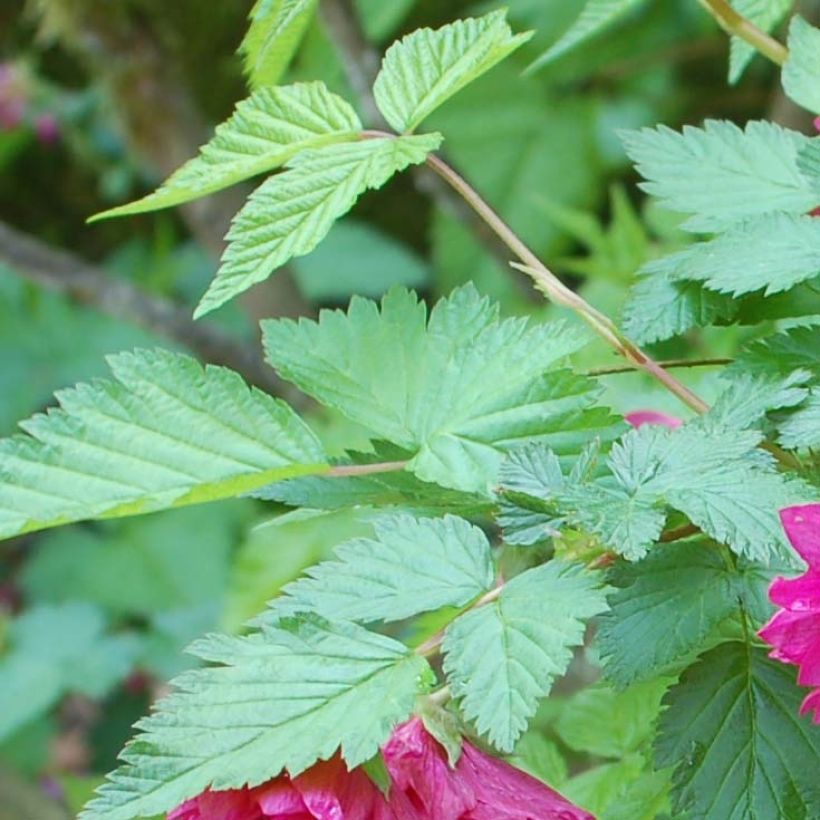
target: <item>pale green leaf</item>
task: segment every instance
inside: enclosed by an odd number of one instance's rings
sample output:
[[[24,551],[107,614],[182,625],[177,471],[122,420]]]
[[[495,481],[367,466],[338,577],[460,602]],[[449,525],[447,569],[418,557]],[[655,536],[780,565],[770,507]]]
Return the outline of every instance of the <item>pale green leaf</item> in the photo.
[[[84,820],[122,820],[166,812],[209,787],[219,790],[259,784],[278,775],[284,768],[294,777],[320,759],[330,758],[339,748],[350,769],[373,757],[396,724],[410,716],[417,696],[427,691],[434,677],[426,661],[397,642],[350,624],[331,624],[316,616],[289,618],[246,637],[211,636],[195,644],[192,652],[218,666],[186,672],[173,682],[176,691],[158,704],[154,713],[137,724],[141,732],[123,751],[121,765],[80,816]]]
[[[202,316],[256,283],[264,280],[291,258],[307,254],[324,238],[336,220],[350,210],[360,195],[369,189],[381,187],[396,173],[411,165],[424,162],[428,154],[439,146],[442,137],[437,134],[371,139],[325,146],[320,149],[304,151],[290,160],[287,170],[270,178],[257,189],[234,220],[227,237],[228,244],[216,277],[195,311],[195,316]]]
[[[782,72],[782,81],[785,92],[792,100],[815,114],[820,113],[820,29],[813,26],[799,15],[794,15],[790,25],[788,43],[789,55]]]
[[[708,242],[696,243],[681,251],[645,266],[642,273],[652,276],[667,276],[673,281],[699,281],[712,291],[739,297],[760,289],[767,296],[784,291],[820,275],[820,220],[806,215],[771,213],[742,222]]]
[[[789,666],[766,658],[765,650],[737,642],[721,645],[702,657],[667,694],[656,746],[656,761],[659,766],[675,766],[672,795],[675,812],[696,820],[756,818],[815,818],[820,812],[820,734],[807,718],[799,718],[798,712],[803,695]]]
[[[267,357],[281,375],[324,404],[340,410],[346,417],[413,454],[408,467],[422,480],[472,492],[489,493],[505,451],[530,438],[551,442],[559,456],[575,453],[610,421],[605,410],[588,410],[594,399],[593,384],[564,370],[552,370],[561,359],[583,346],[586,332],[560,322],[531,325],[524,319],[500,320],[497,308],[468,285],[436,304],[427,322],[427,309],[412,293],[396,288],[383,298],[381,312],[375,303],[354,297],[348,313],[322,311],[318,322],[281,320],[262,323]]]
[[[250,86],[254,89],[277,84],[294,55],[314,15],[318,0],[256,0],[250,14],[250,25],[239,49],[244,57],[245,69]]]
[[[735,362],[729,369],[730,374],[747,373],[758,376],[783,376],[799,369],[803,369],[820,374],[820,324],[806,326],[799,326],[755,342],[737,356]]]
[[[741,15],[762,30],[768,33],[778,26],[794,4],[794,0],[730,0],[731,6]],[[732,36],[731,43],[729,77],[729,81],[732,85],[739,80],[748,65],[757,52],[755,48],[744,40],[737,36]]]
[[[533,71],[551,62],[590,38],[593,37],[631,12],[645,4],[646,0],[586,0],[584,7],[576,20],[557,42],[552,45],[549,49],[532,63],[528,70]]]
[[[199,198],[265,172],[278,168],[301,151],[333,143],[355,139],[363,127],[348,102],[328,91],[322,83],[315,82],[272,88],[261,88],[250,97],[239,103],[231,118],[218,127],[212,140],[202,147],[200,155],[183,165],[155,192],[135,202],[111,209],[95,216],[92,220],[147,212],[173,206]]]
[[[815,137],[807,142],[798,153],[797,164],[800,171],[809,184],[814,193],[816,202],[820,202],[820,137]]]
[[[708,120],[702,129],[686,125],[680,133],[663,126],[624,133],[623,138],[628,153],[647,182],[641,186],[669,209],[691,215],[682,227],[697,232],[722,231],[743,220],[774,211],[803,215],[818,204],[810,184],[797,167],[797,152],[808,144],[809,138],[770,122],[758,121],[749,122],[744,130],[727,121]]]
[[[548,694],[556,677],[564,673],[572,657],[572,648],[582,644],[586,620],[606,610],[606,600],[598,578],[580,567],[554,560],[518,576],[507,583],[496,600],[463,614],[447,628],[443,646],[445,656],[444,667],[450,687],[466,718],[474,722],[479,733],[486,735],[492,744],[502,751],[511,751],[536,709],[538,701]]]
[[[814,387],[811,392],[805,404],[799,408],[780,425],[780,433],[779,440],[785,446],[791,448],[815,448],[820,446],[820,387]]]
[[[417,30],[393,45],[385,55],[381,70],[374,84],[374,93],[379,109],[391,126],[398,132],[412,132],[428,115],[465,86],[490,69],[529,39],[530,34],[513,35],[505,19],[505,11],[498,11],[481,18],[458,20],[437,30],[426,28]]]
[[[189,356],[157,350],[119,354],[108,359],[115,379],[80,386],[57,393],[61,407],[20,423],[27,434],[0,440],[0,538],[84,519],[122,516],[236,496],[277,479],[326,470],[325,459],[314,435],[287,405],[255,389],[249,389],[238,375],[224,368],[211,366],[204,369]]]
[[[494,576],[489,543],[483,532],[463,519],[453,516],[419,519],[407,514],[377,517],[373,522],[376,536],[346,542],[335,549],[335,558],[310,568],[305,577],[283,588],[284,596],[271,602],[272,611],[260,617],[266,621],[282,612],[314,611],[327,618],[361,622],[396,621],[446,606],[463,607],[492,587]]]

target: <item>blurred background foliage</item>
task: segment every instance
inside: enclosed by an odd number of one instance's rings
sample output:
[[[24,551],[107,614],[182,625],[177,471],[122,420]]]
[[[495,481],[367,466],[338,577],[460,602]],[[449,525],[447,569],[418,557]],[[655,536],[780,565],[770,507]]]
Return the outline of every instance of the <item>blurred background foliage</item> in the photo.
[[[368,194],[319,248],[205,322],[216,348],[190,332],[190,312],[215,270],[227,226],[249,189],[243,187],[181,209],[87,227],[88,215],[144,194],[191,155],[246,93],[237,48],[252,1],[203,3],[198,0],[4,0],[0,5],[0,432],[11,435],[17,421],[50,405],[55,390],[105,373],[105,354],[136,346],[165,345],[245,366],[245,376],[275,390],[254,356],[257,320],[263,316],[312,314],[322,307],[345,305],[352,292],[376,297],[397,282],[416,288],[433,299],[470,278],[509,313],[543,315],[554,312],[505,262],[505,256],[421,176],[403,175],[385,190]],[[212,628],[236,630],[287,582],[343,539],[368,532],[367,519],[347,512],[284,515],[275,505],[238,501],[129,520],[81,525],[9,541],[0,547],[0,820],[73,817],[167,678],[189,662],[181,651],[190,640]],[[521,71],[569,26],[580,5],[563,0],[506,0],[514,27],[535,29],[536,35],[522,51],[457,96],[429,124],[446,134],[445,152],[544,260],[599,308],[616,317],[636,271],[646,260],[686,242],[673,217],[646,205],[616,131],[662,122],[673,127],[715,116],[738,121],[767,117],[801,128],[809,125],[783,100],[772,67],[756,58],[737,87],[726,85],[728,41],[694,0],[652,2],[618,26],[528,77]],[[631,781],[644,767],[649,726],[661,695],[651,692],[618,694],[601,687],[547,705],[515,754],[518,763],[597,812],[640,806],[627,818],[653,817],[663,804],[664,779]],[[461,0],[337,0],[323,5],[285,79],[321,79],[369,112],[356,93],[384,46],[403,32],[499,7],[502,3]],[[654,349],[659,358],[731,356],[750,331],[729,327],[703,330]],[[620,412],[641,407],[681,411],[639,375],[607,378],[606,400]],[[340,419],[306,412],[331,449],[365,442]],[[577,361],[582,369],[617,365],[608,349],[593,343]],[[713,370],[686,373],[706,397],[715,390]],[[608,716],[609,734],[601,735],[601,713]]]

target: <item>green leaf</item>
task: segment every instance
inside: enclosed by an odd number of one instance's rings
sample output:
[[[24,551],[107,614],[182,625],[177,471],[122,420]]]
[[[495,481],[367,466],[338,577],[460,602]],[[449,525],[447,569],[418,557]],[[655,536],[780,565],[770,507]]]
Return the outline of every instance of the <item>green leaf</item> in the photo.
[[[569,29],[564,33],[560,39],[530,65],[527,71],[534,71],[553,61],[587,40],[601,32],[634,10],[645,4],[645,0],[587,0],[579,16]]]
[[[275,88],[269,87],[261,88],[250,97],[239,103],[232,117],[217,128],[214,137],[202,148],[199,156],[189,161],[178,170],[155,192],[135,202],[114,208],[94,216],[91,220],[149,212],[194,200],[281,166],[303,150],[355,139],[363,127],[348,102],[328,91],[322,83],[313,82]]]
[[[133,817],[163,813],[210,787],[219,790],[258,784],[278,775],[284,768],[294,777],[320,759],[330,758],[339,748],[350,769],[373,757],[396,724],[410,716],[416,697],[430,688],[434,676],[426,662],[395,641],[350,624],[331,624],[315,616],[306,615],[281,621],[245,638],[213,635],[193,645],[193,653],[220,666],[190,671],[175,679],[176,691],[158,704],[155,712],[137,725],[141,732],[121,754],[123,762],[80,816],[84,820],[128,820]]]
[[[622,325],[626,334],[639,344],[649,344],[679,336],[694,328],[707,326],[721,320],[732,320],[737,312],[736,301],[727,296],[707,289],[699,282],[687,281],[674,281],[670,276],[657,273],[639,279],[631,290],[623,312]]]
[[[415,5],[418,0],[392,0],[386,3],[382,0],[355,0],[355,4],[360,20],[368,39],[372,42],[380,42],[393,34]]]
[[[788,42],[789,54],[782,72],[782,82],[785,92],[792,100],[815,114],[820,113],[820,30],[810,24],[798,14],[791,19]]]
[[[820,274],[820,220],[809,216],[772,213],[740,223],[711,241],[696,243],[677,253],[646,265],[643,272],[650,275],[665,275],[673,280],[700,281],[710,290],[738,297],[761,289],[766,297],[787,290]]]
[[[594,399],[593,383],[564,371],[549,368],[584,344],[586,331],[558,322],[530,326],[525,319],[500,320],[498,307],[481,298],[471,285],[438,302],[427,319],[426,307],[414,294],[395,288],[383,298],[380,311],[375,303],[354,297],[347,313],[322,311],[318,322],[281,320],[262,322],[267,359],[287,379],[325,405],[338,409],[348,418],[413,454],[408,466],[420,479],[469,492],[491,493],[504,451],[532,438],[553,442],[559,454],[575,453],[610,420],[605,410],[587,410]]]
[[[320,149],[304,151],[291,159],[287,170],[270,178],[256,190],[234,220],[227,237],[228,245],[215,279],[195,311],[195,317],[204,315],[256,283],[264,280],[291,258],[307,254],[324,238],[336,220],[350,210],[360,195],[367,190],[381,187],[393,176],[410,165],[424,162],[428,154],[440,145],[441,136],[436,133],[412,137],[382,138],[328,145]]]
[[[766,597],[767,588],[776,570],[741,560],[736,568],[720,548],[702,539],[652,551],[640,564],[620,564],[610,573],[609,580],[617,589],[609,598],[611,610],[600,619],[596,640],[602,657],[605,676],[619,687],[677,671],[679,665],[704,649],[713,638],[716,628],[727,619],[739,616],[741,605],[758,621],[764,621],[772,611]]]
[[[744,373],[757,376],[785,376],[798,369],[805,369],[812,373],[820,373],[820,324],[806,326],[799,326],[755,342],[740,353],[728,370],[729,375]]]
[[[515,746],[514,753],[508,760],[511,764],[552,787],[558,789],[568,777],[568,766],[556,742],[548,738],[543,734],[535,730],[530,730],[521,736]]]
[[[661,766],[675,766],[672,797],[675,810],[692,818],[809,818],[820,813],[820,786],[816,774],[820,767],[820,734],[809,720],[797,717],[802,694],[794,681],[794,673],[787,665],[767,659],[764,650],[733,642],[713,649],[683,675],[679,683],[667,694],[656,747],[656,762]]]
[[[489,70],[529,39],[530,34],[513,35],[505,19],[505,11],[497,11],[478,19],[458,20],[437,30],[422,28],[408,35],[388,49],[373,89],[378,107],[390,125],[398,132],[412,132],[432,112],[465,86]]]
[[[725,230],[740,221],[774,211],[803,215],[817,205],[816,195],[797,167],[797,153],[810,142],[807,137],[769,122],[749,122],[744,130],[727,121],[708,120],[703,129],[685,125],[681,134],[663,126],[624,133],[623,138],[627,152],[647,182],[640,186],[669,209],[691,215],[682,227],[695,232],[712,232]]]
[[[285,587],[285,597],[271,602],[272,612],[261,616],[265,621],[283,612],[313,611],[327,618],[361,622],[396,621],[446,606],[458,607],[466,605],[492,587],[494,575],[489,543],[483,532],[463,519],[452,516],[418,519],[406,513],[379,517],[373,521],[375,537],[349,541],[334,549],[335,560],[326,561],[308,569],[307,576]]]
[[[189,356],[158,350],[119,354],[108,358],[115,381],[99,381],[57,393],[61,407],[20,423],[27,434],[0,440],[0,538],[85,519],[124,516],[235,496],[280,478],[325,470],[324,457],[314,435],[286,404],[246,385],[238,375],[222,367],[202,367]]]
[[[89,604],[76,602],[53,607],[45,606],[32,608],[10,624],[8,638],[11,649],[0,657],[0,699],[4,707],[0,711],[0,741],[56,704],[61,697],[70,692],[98,698],[103,696],[131,670],[139,646],[131,635],[113,636],[105,634],[106,621],[99,609]]]
[[[798,409],[780,425],[780,433],[779,440],[785,446],[791,448],[814,448],[820,445],[820,387],[815,387],[811,391],[805,404]]]
[[[820,201],[820,137],[816,137],[808,141],[798,153],[797,162],[798,167],[801,173],[808,182],[816,197],[816,201]]]
[[[467,719],[474,721],[478,731],[500,750],[511,751],[536,709],[538,701],[549,693],[555,678],[565,672],[572,657],[572,648],[582,644],[586,620],[606,610],[606,599],[598,578],[580,567],[555,560],[517,576],[507,583],[495,601],[469,611],[455,620],[446,631],[443,646],[445,655],[444,668],[451,689]]]
[[[250,86],[255,89],[277,84],[293,57],[315,13],[318,0],[257,0],[250,13],[250,26],[239,48],[244,57],[245,69]]]
[[[730,0],[732,7],[742,16],[764,31],[768,33],[777,27],[794,5],[794,0]],[[739,37],[732,35],[730,57],[729,82],[734,85],[740,78],[748,65],[757,52],[754,47]]]

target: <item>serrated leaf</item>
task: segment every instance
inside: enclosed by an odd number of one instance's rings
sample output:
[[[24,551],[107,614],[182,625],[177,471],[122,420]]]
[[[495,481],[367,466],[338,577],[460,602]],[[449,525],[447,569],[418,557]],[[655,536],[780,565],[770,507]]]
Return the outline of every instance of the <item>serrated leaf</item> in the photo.
[[[820,375],[820,324],[808,326],[799,326],[755,342],[740,353],[728,370],[729,375],[745,373],[755,376],[783,376],[801,368]]]
[[[489,70],[530,38],[530,34],[513,35],[505,19],[505,11],[497,11],[480,18],[459,20],[435,30],[427,28],[419,29],[396,43],[387,51],[373,90],[379,109],[391,126],[398,132],[411,132],[433,111],[465,86]]]
[[[815,387],[811,391],[805,404],[800,407],[781,424],[779,439],[784,446],[791,448],[814,448],[820,445],[820,387]]]
[[[802,147],[798,153],[797,160],[797,164],[800,171],[809,184],[815,195],[817,201],[820,201],[820,137],[815,137]]]
[[[623,310],[622,325],[626,334],[639,344],[649,344],[679,336],[694,328],[705,327],[720,320],[732,320],[737,312],[737,304],[731,297],[706,289],[701,282],[685,281],[674,281],[670,276],[656,273],[639,279],[630,291]]]
[[[741,604],[760,623],[771,613],[765,592],[777,570],[743,561],[735,569],[720,549],[713,544],[699,540],[653,551],[639,564],[622,564],[611,572],[609,580],[616,588],[609,598],[610,610],[601,617],[595,639],[602,657],[605,676],[619,687],[677,671],[675,667],[706,647],[717,626],[730,617],[739,616]]]
[[[262,322],[268,361],[287,379],[325,405],[336,408],[348,418],[413,454],[408,466],[420,479],[469,492],[489,493],[504,453],[526,438],[552,442],[559,455],[575,453],[610,421],[605,410],[587,410],[593,400],[593,384],[564,370],[549,370],[561,359],[584,344],[585,332],[560,322],[532,326],[524,319],[499,320],[499,309],[467,285],[436,304],[427,323],[427,308],[410,292],[394,288],[383,298],[380,312],[375,303],[354,297],[347,313],[322,311],[318,322],[281,320]]]
[[[645,4],[646,0],[587,0],[578,18],[556,43],[530,65],[527,71],[534,71],[551,62],[604,30],[632,11]]]
[[[446,631],[443,646],[445,656],[444,667],[450,687],[466,718],[474,722],[479,733],[487,736],[492,744],[502,751],[511,751],[536,709],[538,701],[548,694],[556,677],[564,673],[572,657],[572,648],[582,644],[586,620],[606,610],[606,599],[598,578],[580,567],[555,560],[517,576],[507,583],[495,601],[467,612],[455,620]]]
[[[736,296],[744,295],[761,290],[766,297],[787,290],[800,283],[813,279],[820,274],[820,220],[806,215],[772,213],[744,221],[709,241],[696,243],[679,252],[648,264],[643,271],[644,275],[667,276],[673,281],[700,281],[711,291]]]
[[[790,22],[788,43],[789,55],[783,67],[782,82],[785,92],[792,100],[815,114],[820,113],[820,30],[810,24],[800,15],[795,15]]]
[[[244,55],[245,69],[250,86],[254,89],[277,84],[298,48],[304,34],[315,13],[318,0],[257,0],[250,13],[250,25],[238,51]]]
[[[794,4],[794,0],[730,0],[732,7],[742,16],[767,33],[772,31],[783,19]],[[729,81],[732,85],[737,82],[756,53],[756,49],[738,36],[732,36],[730,58]]]
[[[281,166],[301,151],[355,138],[363,128],[354,110],[345,100],[328,91],[322,83],[312,82],[280,87],[262,87],[250,97],[239,103],[232,117],[217,128],[214,137],[202,148],[199,156],[189,161],[178,170],[155,192],[135,202],[108,210],[95,216],[91,220],[149,212],[194,200]]]
[[[375,536],[348,541],[334,549],[335,558],[310,568],[304,577],[284,587],[284,597],[271,601],[272,611],[261,616],[263,622],[283,612],[313,611],[327,618],[360,622],[395,621],[446,606],[462,607],[493,587],[494,573],[489,542],[482,531],[463,519],[452,516],[418,519],[406,513],[379,517],[373,521]]]
[[[190,671],[175,679],[176,691],[157,705],[157,710],[138,724],[141,733],[122,751],[122,764],[80,816],[84,820],[122,820],[166,812],[210,786],[217,790],[258,784],[278,775],[284,768],[294,777],[320,759],[330,758],[339,748],[350,769],[373,757],[394,726],[411,714],[416,697],[428,689],[434,676],[425,660],[409,652],[402,644],[351,624],[332,624],[317,617],[306,615],[282,621],[248,637],[211,636],[193,645],[194,654],[221,666]]]
[[[124,516],[236,496],[280,478],[325,470],[324,457],[315,436],[287,405],[255,389],[249,389],[237,374],[223,367],[203,367],[186,355],[159,350],[119,354],[108,359],[115,381],[101,380],[57,393],[61,407],[20,423],[27,434],[0,440],[0,538],[85,519]]]
[[[662,126],[623,133],[623,139],[627,152],[646,181],[640,186],[669,209],[691,215],[682,227],[695,232],[713,232],[725,230],[738,222],[775,211],[802,215],[816,206],[816,195],[797,167],[797,154],[810,141],[807,137],[769,122],[759,121],[749,122],[744,130],[727,121],[708,120],[702,129],[686,125],[680,133]]]
[[[675,810],[695,820],[718,818],[813,818],[820,812],[820,782],[815,775],[820,768],[820,734],[798,712],[802,695],[788,666],[766,658],[764,650],[738,643],[720,645],[702,657],[667,694],[656,747],[656,761],[659,766],[675,766],[672,795]]]
[[[307,254],[322,240],[337,219],[349,211],[365,190],[382,187],[393,175],[411,165],[424,162],[428,154],[439,146],[442,137],[438,133],[416,136],[370,139],[325,146],[320,149],[304,151],[291,159],[285,171],[270,178],[256,190],[234,220],[227,237],[228,244],[216,277],[195,311],[195,317],[204,315],[254,284],[266,279],[279,267],[293,257]]]

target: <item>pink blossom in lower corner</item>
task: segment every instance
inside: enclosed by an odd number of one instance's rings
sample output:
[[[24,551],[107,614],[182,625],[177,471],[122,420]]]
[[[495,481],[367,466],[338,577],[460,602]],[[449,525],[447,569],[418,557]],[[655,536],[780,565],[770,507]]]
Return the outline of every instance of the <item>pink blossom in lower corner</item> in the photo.
[[[206,792],[184,803],[168,815],[168,820],[594,820],[592,815],[578,808],[534,778],[464,742],[462,754],[455,768],[450,768],[444,749],[426,730],[417,717],[396,728],[383,750],[384,760],[393,782],[387,799],[361,769],[348,772],[340,756],[316,764],[297,778],[281,775],[258,787]]]
[[[673,429],[680,427],[683,423],[681,419],[661,412],[650,410],[638,410],[626,414],[624,418],[631,426],[638,428],[644,425],[649,424],[664,426]]]
[[[804,700],[800,710],[801,714],[814,712],[814,722],[820,725],[820,503],[781,509],[780,517],[790,542],[810,567],[804,574],[794,579],[776,578],[769,588],[770,601],[781,608],[760,631],[760,636],[774,647],[769,657],[799,666],[798,685],[814,688]]]

